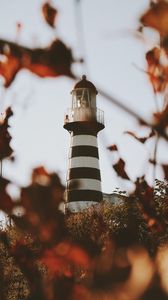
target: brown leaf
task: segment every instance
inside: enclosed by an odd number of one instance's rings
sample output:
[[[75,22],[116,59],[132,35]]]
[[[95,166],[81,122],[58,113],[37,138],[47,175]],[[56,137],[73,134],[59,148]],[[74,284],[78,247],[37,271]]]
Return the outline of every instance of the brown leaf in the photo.
[[[160,134],[161,131],[161,133],[165,131],[165,130],[168,126],[168,104],[163,111],[158,113],[156,113],[154,114],[155,122],[155,126],[157,130]]]
[[[20,239],[11,249],[8,249],[10,254],[13,258],[15,262],[19,267],[22,272],[22,273],[28,282],[31,295],[31,299],[44,299],[42,279],[42,273],[38,267],[37,264],[38,255],[37,254],[24,240]]]
[[[139,202],[142,208],[142,212],[145,220],[146,220],[148,227],[151,230],[158,232],[164,229],[165,228],[165,224],[164,223],[158,215],[157,213],[155,204],[154,199],[154,191],[153,187],[150,187],[144,178],[144,176],[142,177],[137,179],[135,183],[136,188],[132,196],[134,196]]]
[[[117,145],[113,144],[114,145],[109,146],[107,149],[111,151],[118,151],[118,149]]]
[[[151,8],[142,16],[140,20],[143,25],[146,26],[151,27],[157,30],[162,34],[160,35],[167,35],[168,33],[168,3],[165,1],[160,1],[157,3],[153,4]]]
[[[43,17],[44,15],[45,20],[49,26],[54,27],[55,27],[55,20],[58,12],[57,11],[52,5],[47,2],[43,4],[42,9]]]
[[[161,60],[161,53],[162,55],[164,54],[165,56],[165,53],[161,52],[161,49],[156,47],[146,53],[146,59],[148,64],[147,73],[151,82],[155,93],[158,92],[163,92],[165,89],[167,85],[168,81],[168,66],[166,65],[162,65]]]
[[[11,198],[8,194],[6,190],[6,188],[9,183],[9,181],[1,177],[0,178],[0,210],[3,210],[5,213],[10,214],[11,214],[11,212],[14,206],[14,203]]]
[[[117,163],[113,165],[114,170],[117,172],[118,176],[122,177],[124,179],[128,179],[129,181],[129,178],[125,170],[125,162],[120,158],[118,162]]]
[[[8,87],[13,81],[15,77],[19,70],[25,68],[29,70],[35,74],[41,77],[56,77],[61,75],[65,75],[70,77],[74,77],[71,71],[71,65],[73,61],[71,50],[60,40],[56,38],[48,47],[44,48],[38,48],[32,49],[22,46],[18,44],[3,40],[0,40],[0,52],[5,58],[0,63],[0,75],[4,76],[5,82],[5,87]]]
[[[144,144],[146,141],[147,140],[155,135],[155,133],[153,129],[147,137],[137,137],[136,134],[130,131],[123,132],[130,135],[140,142]]]
[[[2,159],[11,155],[13,151],[11,147],[10,146],[11,137],[8,131],[9,126],[8,123],[9,118],[13,115],[11,108],[8,108],[6,111],[6,116],[5,118],[0,125],[0,157],[1,161]]]
[[[168,180],[168,165],[164,164],[162,164],[162,167],[164,171],[165,179]]]
[[[155,159],[149,159],[149,162],[154,165],[156,165],[156,163],[157,163]]]
[[[59,178],[56,174],[49,174],[41,167],[34,170],[32,176],[32,182],[30,186],[21,189],[21,198],[19,204],[23,207],[24,211],[24,216],[20,217],[13,216],[13,219],[17,226],[25,230],[25,229],[32,234],[37,237],[40,242],[44,245],[51,245],[57,241],[63,235],[65,231],[63,214],[59,210],[59,205],[63,200],[64,187],[62,185]]]
[[[168,35],[166,36],[165,37],[161,39],[160,44],[162,48],[164,48],[165,51],[168,56]]]

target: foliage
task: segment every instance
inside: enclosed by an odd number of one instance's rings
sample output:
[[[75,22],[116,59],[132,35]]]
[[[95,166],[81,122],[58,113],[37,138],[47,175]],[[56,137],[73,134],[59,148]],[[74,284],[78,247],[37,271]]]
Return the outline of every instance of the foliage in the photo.
[[[41,77],[56,77],[61,75],[65,75],[70,77],[74,77],[71,71],[71,65],[73,61],[71,50],[64,44],[61,40],[57,39],[51,43],[48,47],[44,48],[38,48],[32,49],[24,47],[18,44],[0,39],[0,54],[6,58],[0,62],[0,74],[4,77],[5,81],[5,87],[9,87],[12,82],[19,71],[24,68]]]
[[[167,275],[167,217],[168,213],[167,200],[168,191],[167,182],[156,181],[156,187],[149,186],[144,175],[134,181],[135,189],[129,197],[123,196],[123,203],[116,205],[102,202],[82,212],[64,215],[59,208],[64,199],[64,188],[57,174],[50,174],[41,166],[32,171],[32,180],[29,186],[20,189],[21,193],[18,199],[14,201],[7,191],[10,181],[0,176],[0,209],[10,216],[11,221],[14,225],[0,231],[0,300],[15,300],[26,299],[30,300],[93,299],[127,299],[131,300],[160,299],[168,299],[168,287],[165,279]],[[41,77],[65,75],[71,77],[75,77],[71,70],[73,59],[72,51],[57,37],[48,47],[32,49],[7,40],[0,40],[0,52],[3,59],[0,63],[0,74],[4,77],[6,89],[10,86],[21,69],[25,68]],[[167,72],[168,68],[167,63],[162,63],[162,56],[167,57],[168,23],[167,24],[168,5],[165,0],[152,1],[149,8],[140,19],[142,35],[144,26],[148,26],[158,31],[160,35],[160,44],[146,53],[147,68],[146,72],[152,85],[155,94],[162,92],[165,96],[168,81]],[[153,122],[145,121],[130,109],[109,97],[111,101],[127,112],[131,114],[139,121],[140,127],[147,126],[150,131],[148,135],[141,137],[130,131],[125,132],[144,145],[151,138],[155,140],[154,155],[149,158],[150,164],[152,161],[154,172],[158,163],[156,154],[158,143],[161,137],[167,141],[168,115],[168,105],[166,101],[161,110],[152,112]],[[10,142],[11,138],[8,132],[9,120],[12,116],[12,112],[9,108],[0,126],[0,159],[8,158],[12,153]],[[117,175],[123,179],[130,180],[125,167],[125,162],[120,154],[118,145],[110,145],[108,150],[118,152],[119,159],[113,166]],[[52,31],[55,25],[57,10],[50,2],[45,2],[42,7],[43,16]],[[168,164],[161,164],[165,175],[165,180],[168,180]],[[16,208],[21,210],[21,215],[14,214]]]

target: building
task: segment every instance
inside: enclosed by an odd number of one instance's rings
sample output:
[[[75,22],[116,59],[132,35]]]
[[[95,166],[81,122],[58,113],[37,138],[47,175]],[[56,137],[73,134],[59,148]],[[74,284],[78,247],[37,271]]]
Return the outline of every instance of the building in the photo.
[[[110,201],[110,203],[115,203],[118,198],[119,203],[120,197],[117,197],[116,194],[103,194],[101,186],[101,177],[99,165],[99,155],[97,139],[98,132],[104,129],[104,112],[97,108],[96,97],[98,93],[95,86],[91,82],[87,80],[85,75],[83,75],[81,80],[75,85],[71,93],[72,95],[72,104],[65,115],[64,123],[64,127],[70,134],[71,138],[69,154],[69,162],[66,182],[65,203],[65,210],[78,211],[88,206],[99,202],[103,200]]]
[[[72,105],[65,115],[64,128],[71,134],[71,142],[69,154],[69,163],[67,177],[67,182],[65,199],[66,203],[66,208],[75,211],[84,206],[95,203],[100,202],[103,198],[101,186],[101,178],[99,164],[99,157],[97,139],[98,132],[104,128],[104,112],[97,108],[96,101],[97,90],[93,83],[87,80],[85,74],[80,81],[75,86],[71,93],[72,95]]]

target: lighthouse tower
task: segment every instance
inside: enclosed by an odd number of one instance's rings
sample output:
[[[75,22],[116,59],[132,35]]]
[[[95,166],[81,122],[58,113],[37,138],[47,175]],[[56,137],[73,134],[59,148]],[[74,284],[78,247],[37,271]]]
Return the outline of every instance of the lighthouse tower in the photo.
[[[87,80],[85,75],[83,75],[82,80],[77,83],[71,93],[72,95],[72,105],[65,115],[64,128],[71,134],[71,141],[69,155],[69,163],[67,175],[67,183],[65,197],[65,208],[74,211],[78,211],[84,208],[88,205],[101,201],[103,197],[101,187],[101,180],[99,164],[99,156],[97,142],[97,133],[104,128],[104,112],[97,108],[96,101],[97,90],[93,83]]]

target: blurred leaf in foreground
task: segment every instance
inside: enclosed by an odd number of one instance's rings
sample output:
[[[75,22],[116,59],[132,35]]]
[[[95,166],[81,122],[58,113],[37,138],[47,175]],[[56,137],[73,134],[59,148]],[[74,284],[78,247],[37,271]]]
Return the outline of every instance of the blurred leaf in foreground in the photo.
[[[10,42],[6,40],[0,40],[0,53],[2,56],[0,63],[0,75],[4,76],[5,82],[5,87],[8,87],[13,81],[19,70],[24,68],[29,70],[33,73],[41,77],[56,77],[61,75],[65,75],[70,77],[74,77],[71,71],[71,65],[73,61],[72,53],[70,49],[60,40],[56,39],[48,47],[42,48],[36,48],[32,49],[27,47],[22,46],[16,43]]]

